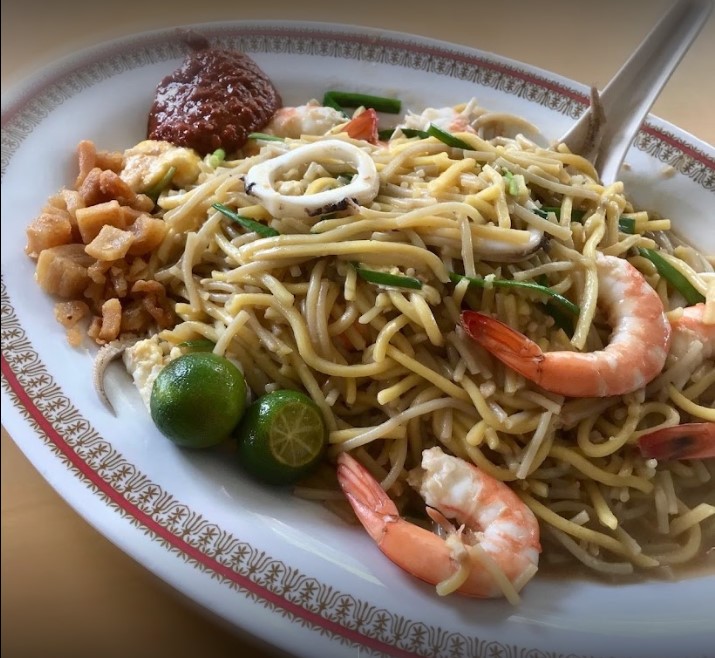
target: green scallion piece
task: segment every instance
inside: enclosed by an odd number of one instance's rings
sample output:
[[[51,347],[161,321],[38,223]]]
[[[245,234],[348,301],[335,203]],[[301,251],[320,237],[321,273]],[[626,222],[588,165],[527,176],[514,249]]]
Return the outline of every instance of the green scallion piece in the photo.
[[[323,106],[330,107],[342,113],[345,117],[349,116],[347,112],[334,100],[330,92],[326,92],[323,98]]]
[[[618,221],[619,227],[619,231],[626,234],[632,235],[636,233],[636,220],[633,218],[629,218],[621,216]]]
[[[226,153],[224,149],[220,148],[214,151],[209,157],[209,164],[214,168],[218,167],[226,158]]]
[[[422,288],[423,284],[418,278],[392,274],[384,272],[366,269],[359,265],[353,264],[359,276],[366,281],[379,285],[398,287],[418,290]]]
[[[430,124],[427,131],[427,135],[435,137],[444,143],[451,147],[464,149],[473,150],[472,146],[466,142],[456,137],[448,132],[441,129],[434,124]]]
[[[495,287],[510,288],[519,288],[529,290],[550,296],[556,302],[562,307],[574,315],[578,315],[580,311],[579,306],[560,294],[554,291],[549,287],[532,282],[503,279],[495,279],[487,281],[486,279],[470,277],[452,272],[449,275],[451,281],[457,283],[464,279],[468,281],[470,286],[484,288],[490,285]]]
[[[176,167],[170,166],[160,180],[144,192],[145,195],[150,197],[155,203],[163,190],[164,191],[170,184],[176,171]]]
[[[189,352],[212,352],[216,344],[212,341],[204,338],[202,339],[197,339],[189,340],[179,343],[178,347],[185,348]]]
[[[619,219],[619,229],[622,233],[631,234],[635,234],[636,221],[635,219],[621,216]],[[545,219],[548,217],[548,213],[553,212],[559,220],[560,219],[561,213],[561,207],[557,206],[543,206],[539,209],[531,209],[534,213]],[[573,209],[571,215],[571,220],[577,222],[581,223],[586,215],[585,211],[577,209]]]
[[[503,170],[503,175],[507,182],[508,186],[507,191],[512,196],[519,196],[520,187],[512,172],[506,169]]]
[[[371,108],[379,112],[383,112],[393,114],[398,114],[401,110],[401,101],[398,99],[371,95],[367,94],[347,92],[332,90],[325,92],[323,99],[323,105],[331,107],[342,111],[344,107],[356,108],[361,107]]]
[[[676,269],[656,251],[648,248],[638,248],[638,253],[652,262],[655,266],[659,274],[674,288],[683,295],[689,305],[694,305],[705,301],[705,297],[687,280],[687,278]]]
[[[548,315],[554,320],[555,326],[563,330],[569,337],[573,337],[574,325],[571,315],[566,313],[559,305],[551,301],[539,304],[539,306],[544,313]],[[533,281],[548,288],[548,278],[544,273]]]
[[[251,132],[246,136],[250,139],[265,141],[284,141],[284,138],[279,136],[265,133],[257,132]]]
[[[410,138],[415,137],[419,137],[424,139],[430,136],[428,132],[423,130],[407,128],[400,128],[405,137]]]
[[[574,332],[574,324],[571,316],[564,312],[564,311],[559,305],[552,302],[548,302],[540,305],[543,311],[553,319],[555,326],[561,329],[570,337],[572,337]]]
[[[429,137],[428,132],[419,129],[403,128],[401,126],[400,130],[404,136],[408,138],[419,137],[423,139]],[[392,138],[392,137],[397,130],[397,128],[390,128],[378,131],[378,136],[380,140],[386,141]]]
[[[553,212],[560,220],[561,207],[555,206],[543,206],[539,209],[530,209],[536,214],[545,219],[548,217],[548,213]],[[581,222],[585,215],[585,211],[576,209],[571,211],[571,221]]]
[[[222,204],[218,203],[213,203],[212,207],[219,211],[226,217],[239,224],[247,230],[256,232],[262,237],[272,237],[280,235],[279,232],[271,227],[244,216],[238,214]]]

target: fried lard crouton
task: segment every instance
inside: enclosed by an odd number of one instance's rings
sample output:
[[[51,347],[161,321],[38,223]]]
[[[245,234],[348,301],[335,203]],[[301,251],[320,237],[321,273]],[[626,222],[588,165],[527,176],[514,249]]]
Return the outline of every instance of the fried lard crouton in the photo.
[[[152,254],[162,243],[167,234],[167,227],[162,217],[153,215],[156,201],[147,194],[148,186],[169,172],[183,185],[191,183],[199,175],[199,156],[190,149],[173,147],[165,143],[145,141],[123,153],[98,151],[92,141],[84,140],[77,147],[78,174],[73,189],[64,189],[49,198],[41,212],[28,226],[26,252],[36,262],[35,279],[44,291],[63,300],[56,305],[55,316],[66,329],[69,342],[77,346],[81,341],[81,326],[88,324],[86,334],[102,345],[127,332],[142,334],[153,328],[168,328],[176,322],[172,304],[162,284],[153,280],[148,263]]]

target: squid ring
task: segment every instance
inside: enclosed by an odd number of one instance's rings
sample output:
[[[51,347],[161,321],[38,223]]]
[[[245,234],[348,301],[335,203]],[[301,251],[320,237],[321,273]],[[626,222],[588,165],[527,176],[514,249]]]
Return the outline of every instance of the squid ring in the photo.
[[[379,190],[379,178],[375,164],[369,154],[349,142],[333,139],[307,144],[254,166],[249,170],[245,178],[245,186],[246,192],[258,198],[266,209],[275,217],[286,216],[298,217],[318,215],[346,207],[350,200],[359,205],[365,205],[375,198]],[[275,190],[275,181],[280,173],[302,164],[313,162],[320,159],[339,159],[354,166],[357,172],[350,183],[340,187],[306,195],[284,195]]]

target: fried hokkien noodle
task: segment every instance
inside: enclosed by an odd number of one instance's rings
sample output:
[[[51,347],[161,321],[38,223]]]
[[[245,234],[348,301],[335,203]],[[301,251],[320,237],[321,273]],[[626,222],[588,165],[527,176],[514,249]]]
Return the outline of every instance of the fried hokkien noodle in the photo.
[[[530,125],[519,117],[489,112],[474,103],[411,114],[384,141],[353,138],[343,119],[319,134],[281,135],[279,124],[270,125],[235,158],[203,160],[195,183],[161,193],[156,211],[169,230],[149,261],[156,280],[164,286],[180,321],[152,338],[169,347],[202,337],[215,343],[214,351],[239,360],[254,396],[280,387],[305,390],[322,410],[329,432],[329,455],[323,468],[296,488],[296,493],[351,516],[334,476],[339,454],[350,453],[391,498],[400,514],[428,527],[433,524],[409,478],[427,449],[438,447],[510,487],[541,527],[542,565],[567,566],[576,563],[605,577],[664,575],[703,556],[715,543],[713,459],[656,459],[642,454],[638,439],[668,427],[713,424],[715,287],[712,257],[671,239],[671,221],[632,206],[621,182],[602,185],[591,163],[566,149],[540,147]]]

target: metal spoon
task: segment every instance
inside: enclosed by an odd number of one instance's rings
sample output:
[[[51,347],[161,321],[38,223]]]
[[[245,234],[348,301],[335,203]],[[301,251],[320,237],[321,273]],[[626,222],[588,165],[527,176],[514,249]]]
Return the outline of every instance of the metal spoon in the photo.
[[[592,93],[592,105],[559,141],[567,145],[572,152],[576,152],[593,161],[603,183],[610,183],[615,181],[626,153],[653,103],[707,20],[713,6],[712,0],[678,0],[650,32],[600,94]]]

